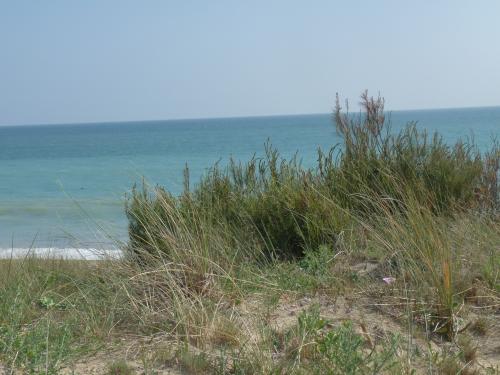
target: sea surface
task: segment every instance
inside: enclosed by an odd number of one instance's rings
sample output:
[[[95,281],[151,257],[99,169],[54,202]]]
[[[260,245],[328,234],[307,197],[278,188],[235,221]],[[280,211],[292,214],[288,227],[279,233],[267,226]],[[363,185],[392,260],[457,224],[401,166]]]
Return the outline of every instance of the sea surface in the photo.
[[[117,241],[126,241],[127,224],[124,209],[124,201],[132,186],[145,180],[150,184],[161,184],[176,195],[181,191],[185,164],[189,166],[192,185],[216,162],[223,164],[231,157],[243,161],[262,154],[267,139],[288,159],[297,152],[304,166],[314,165],[319,147],[326,150],[339,142],[329,114],[158,121],[53,125],[8,126],[0,127],[0,251],[7,252],[12,249],[43,248],[107,249],[116,247]],[[417,121],[417,127],[440,132],[448,143],[472,135],[482,151],[491,145],[493,137],[500,135],[500,107],[485,108],[397,111],[390,114],[392,129],[397,130],[410,121]]]

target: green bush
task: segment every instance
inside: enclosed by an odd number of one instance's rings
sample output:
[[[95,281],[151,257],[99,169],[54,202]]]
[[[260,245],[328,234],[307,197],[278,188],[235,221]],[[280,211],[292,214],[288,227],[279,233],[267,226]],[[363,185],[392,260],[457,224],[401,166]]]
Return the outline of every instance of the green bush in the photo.
[[[352,228],[360,217],[365,221],[378,212],[381,200],[391,201],[390,206],[403,209],[405,197],[409,194],[436,214],[448,214],[455,211],[482,207],[498,208],[498,174],[500,150],[497,145],[486,156],[482,156],[473,142],[458,141],[452,146],[446,145],[438,134],[430,136],[424,131],[419,131],[415,123],[411,123],[398,133],[392,132],[384,114],[384,101],[380,98],[374,99],[363,93],[361,102],[364,112],[358,116],[343,112],[338,97],[334,118],[337,131],[344,141],[326,153],[319,150],[317,167],[303,168],[296,157],[286,161],[267,143],[264,158],[254,158],[245,164],[231,160],[226,168],[216,165],[205,175],[194,189],[189,190],[189,176],[186,176],[185,191],[180,197],[174,197],[161,188],[134,190],[127,206],[129,225],[130,249],[169,254],[167,237],[176,236],[180,220],[184,229],[198,236],[210,229],[223,230],[238,243],[253,243],[269,258],[288,258],[301,257],[305,249],[318,248],[322,245],[333,247],[339,234]]]

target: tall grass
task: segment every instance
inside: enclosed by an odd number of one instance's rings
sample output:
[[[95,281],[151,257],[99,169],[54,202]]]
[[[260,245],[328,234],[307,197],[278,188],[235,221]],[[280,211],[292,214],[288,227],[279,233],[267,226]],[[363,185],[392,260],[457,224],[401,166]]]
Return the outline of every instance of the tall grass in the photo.
[[[258,244],[259,254],[263,253],[269,258],[289,258],[300,257],[306,249],[334,243],[339,234],[353,226],[352,216],[368,218],[377,210],[367,205],[367,200],[359,197],[370,197],[374,202],[384,198],[403,202],[402,191],[410,191],[419,204],[438,215],[445,215],[460,210],[487,208],[491,211],[498,209],[498,177],[500,150],[496,144],[489,153],[482,155],[474,143],[460,140],[451,146],[446,145],[439,134],[428,135],[426,131],[420,131],[413,122],[398,133],[392,132],[384,114],[384,101],[380,98],[370,98],[365,91],[361,98],[362,111],[358,116],[343,111],[338,96],[334,116],[336,130],[344,141],[327,152],[319,150],[316,168],[303,168],[296,157],[285,161],[271,145],[266,145],[264,158],[255,158],[244,164],[230,160],[228,167],[214,166],[193,190],[189,190],[189,181],[185,183],[186,189],[180,197],[174,197],[159,187],[152,189],[146,187],[134,190],[127,206],[132,253],[135,248],[143,250],[151,246],[167,255],[171,250],[165,239],[172,237],[172,233],[165,233],[174,221],[182,217],[188,231],[199,232],[201,219],[205,231],[209,228],[223,229],[229,236]],[[173,216],[168,207],[176,207],[178,217]]]

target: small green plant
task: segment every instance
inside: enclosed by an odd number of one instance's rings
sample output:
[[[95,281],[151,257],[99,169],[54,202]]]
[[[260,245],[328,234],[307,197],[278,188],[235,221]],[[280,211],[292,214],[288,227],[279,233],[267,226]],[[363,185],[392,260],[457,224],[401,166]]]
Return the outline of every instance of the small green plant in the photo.
[[[333,367],[340,373],[347,374],[354,374],[364,363],[364,356],[362,351],[364,343],[364,341],[362,337],[354,332],[351,322],[346,322],[338,328],[333,331],[328,332],[320,341],[318,345],[318,350],[327,360],[331,362]]]
[[[331,323],[321,317],[318,306],[313,306],[308,310],[303,312],[299,315],[297,325],[283,337],[284,342],[283,346],[290,359],[299,364],[305,369],[334,374],[373,374],[393,368],[397,364],[396,351],[398,344],[398,337],[392,336],[382,350],[368,349],[368,344],[361,334],[355,332],[352,322],[348,321],[332,329]]]
[[[334,253],[331,248],[325,245],[320,245],[317,250],[306,250],[303,257],[300,262],[301,267],[309,273],[317,277],[323,278],[328,275],[328,272],[331,267],[332,263],[334,259]]]
[[[398,342],[397,337],[392,337],[389,342],[385,343],[384,348],[378,352],[373,348],[367,352],[366,347],[366,343],[363,337],[355,332],[351,322],[347,321],[337,328],[329,332],[318,340],[318,350],[322,358],[322,364],[319,368],[326,368],[325,365],[330,367],[329,373],[334,374],[338,373],[347,374],[377,374],[392,368],[399,362],[395,356]]]
[[[132,375],[136,373],[136,371],[129,365],[128,365],[126,361],[122,360],[118,360],[109,364],[108,367],[106,374],[109,375]]]
[[[63,310],[67,308],[66,304],[62,302],[56,302],[56,301],[50,294],[48,295],[43,295],[43,296],[39,298],[38,302],[39,306],[43,308],[48,310],[52,309],[56,309]]]
[[[299,315],[297,328],[295,332],[294,340],[291,347],[292,351],[291,353],[299,359],[303,358],[312,359],[316,354],[317,349],[315,340],[327,323],[320,315],[319,305],[314,305],[309,308],[309,310],[304,312]]]

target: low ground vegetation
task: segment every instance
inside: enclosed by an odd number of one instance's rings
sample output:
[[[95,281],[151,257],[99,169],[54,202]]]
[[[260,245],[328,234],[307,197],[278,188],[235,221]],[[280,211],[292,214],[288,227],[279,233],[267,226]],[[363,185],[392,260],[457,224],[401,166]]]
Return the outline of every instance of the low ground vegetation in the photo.
[[[131,193],[126,209],[129,220],[129,240],[122,258],[91,262],[28,258],[0,262],[0,361],[5,369],[36,373],[87,373],[130,374],[134,373],[333,374],[461,374],[500,373],[500,212],[498,182],[500,151],[494,142],[491,151],[481,154],[472,141],[446,145],[439,135],[428,135],[412,123],[396,134],[385,119],[383,99],[370,97],[362,95],[362,112],[354,115],[343,111],[338,99],[334,115],[335,125],[344,142],[328,152],[319,151],[316,168],[303,169],[297,157],[286,161],[268,144],[264,158],[255,158],[244,164],[232,160],[227,167],[215,166],[192,188],[187,173],[184,193],[177,197],[158,187],[141,186]]]

